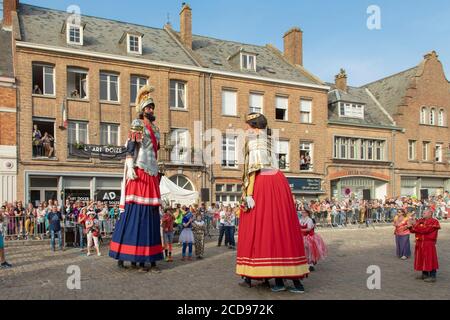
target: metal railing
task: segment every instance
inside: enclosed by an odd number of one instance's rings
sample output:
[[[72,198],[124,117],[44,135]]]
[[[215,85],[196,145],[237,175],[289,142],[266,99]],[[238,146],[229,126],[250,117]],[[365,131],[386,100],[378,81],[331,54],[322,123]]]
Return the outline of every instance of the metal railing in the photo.
[[[47,217],[23,216],[10,216],[4,213],[3,217],[3,221],[1,224],[2,232],[6,241],[17,240],[39,240],[50,239],[50,224]],[[119,217],[109,218],[101,220],[98,218],[101,235],[105,237],[111,236],[114,231],[118,218]],[[74,217],[68,216],[61,221],[61,227],[63,231],[74,229],[77,234],[85,229],[83,225],[78,223]]]

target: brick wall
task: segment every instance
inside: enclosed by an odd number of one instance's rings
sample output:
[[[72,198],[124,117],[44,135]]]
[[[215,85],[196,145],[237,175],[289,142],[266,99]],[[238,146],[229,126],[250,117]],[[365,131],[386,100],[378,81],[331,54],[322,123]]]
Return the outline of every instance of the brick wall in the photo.
[[[395,189],[398,194],[400,191],[400,174],[435,175],[445,176],[450,177],[450,167],[446,153],[449,149],[450,137],[450,86],[445,76],[442,64],[434,54],[429,54],[423,61],[420,66],[416,77],[411,81],[410,86],[406,94],[406,104],[398,109],[399,113],[394,118],[398,126],[405,128],[405,132],[396,135],[396,171],[397,175]],[[436,112],[436,124],[438,112],[441,108],[445,110],[445,114],[444,127],[433,126],[424,124],[420,124],[420,111],[423,106],[430,108],[435,106]],[[433,161],[434,153],[434,147],[438,143],[443,143],[444,163],[437,163]],[[408,161],[408,140],[416,140],[416,161]],[[422,161],[422,141],[430,142],[429,155],[430,161]]]
[[[0,145],[5,145],[12,146],[16,145],[16,112],[2,112],[0,109]],[[5,109],[11,109],[12,111],[16,111],[16,89],[11,87],[0,87],[0,108]]]

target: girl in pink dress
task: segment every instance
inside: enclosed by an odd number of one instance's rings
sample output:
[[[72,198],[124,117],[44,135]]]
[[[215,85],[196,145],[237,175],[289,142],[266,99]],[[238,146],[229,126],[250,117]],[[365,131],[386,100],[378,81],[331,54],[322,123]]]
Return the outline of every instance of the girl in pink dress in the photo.
[[[322,238],[319,234],[315,233],[315,226],[314,221],[309,217],[309,211],[303,210],[301,214],[301,218],[299,220],[304,240],[306,257],[307,257],[310,271],[314,271],[314,267],[318,262],[320,260],[324,259],[327,255],[327,248]]]

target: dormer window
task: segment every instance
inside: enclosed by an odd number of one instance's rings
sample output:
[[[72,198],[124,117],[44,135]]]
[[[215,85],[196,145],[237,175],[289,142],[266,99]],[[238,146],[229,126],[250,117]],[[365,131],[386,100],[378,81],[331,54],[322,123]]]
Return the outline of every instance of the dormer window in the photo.
[[[364,105],[360,104],[352,103],[340,102],[339,105],[339,113],[340,117],[358,118],[363,119],[364,119]]]
[[[68,24],[67,27],[67,43],[70,44],[83,45],[83,29],[81,25]]]
[[[138,54],[142,54],[142,37],[138,35],[131,34],[127,34],[127,52],[129,53]]]
[[[256,55],[245,53],[241,53],[241,69],[244,70],[252,71],[256,71]]]

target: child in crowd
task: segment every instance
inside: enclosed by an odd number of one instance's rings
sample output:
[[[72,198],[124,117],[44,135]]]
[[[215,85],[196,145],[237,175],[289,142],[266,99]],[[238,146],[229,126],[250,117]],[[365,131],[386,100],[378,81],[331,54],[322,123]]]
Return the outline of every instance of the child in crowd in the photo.
[[[183,229],[180,235],[179,240],[182,244],[182,261],[186,261],[186,251],[187,247],[189,247],[188,260],[192,260],[192,247],[194,240],[194,236],[192,230],[192,223],[194,219],[193,213],[192,212],[188,212],[183,218],[182,222],[183,228]]]
[[[168,262],[173,262],[172,253],[172,247],[174,235],[174,222],[175,218],[170,208],[167,208],[164,212],[163,218],[162,218],[163,240],[165,256],[165,260]]]
[[[201,214],[197,214],[196,216],[196,220],[192,223],[192,230],[194,235],[195,247],[195,252],[197,259],[202,259],[204,254],[204,240],[206,231],[206,227],[205,223],[202,219],[202,215]]]

